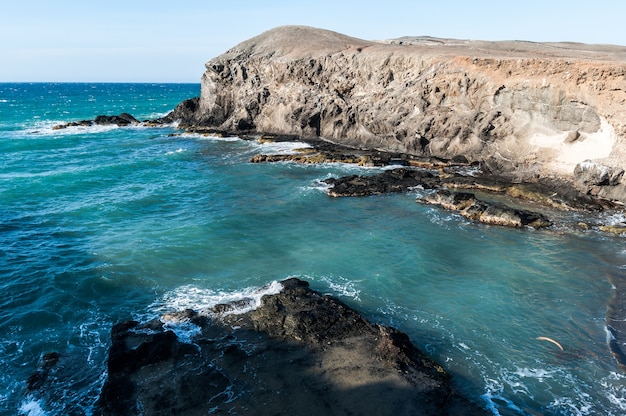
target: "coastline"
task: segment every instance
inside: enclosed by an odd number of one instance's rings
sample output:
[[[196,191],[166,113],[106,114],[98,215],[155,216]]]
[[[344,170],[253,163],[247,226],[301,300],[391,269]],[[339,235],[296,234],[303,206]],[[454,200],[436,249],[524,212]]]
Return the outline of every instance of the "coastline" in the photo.
[[[132,318],[144,323],[167,312],[215,304],[208,300],[219,296],[224,303],[276,279],[294,276],[310,281],[313,288],[339,297],[373,321],[405,331],[413,342],[451,373],[459,392],[496,413],[567,413],[567,408],[607,415],[620,409],[625,376],[617,368],[607,346],[606,301],[613,292],[605,276],[618,278],[625,259],[620,238],[605,234],[580,211],[558,211],[556,216],[545,215],[558,225],[543,229],[498,227],[470,221],[453,212],[415,202],[432,191],[413,188],[396,195],[338,198],[327,197],[325,180],[355,175],[355,184],[385,172],[410,180],[403,170],[418,170],[396,155],[382,166],[367,169],[340,162],[314,166],[283,162],[260,165],[248,162],[258,153],[293,152],[301,146],[312,157],[311,145],[260,143],[268,137],[217,138],[185,133],[168,124],[161,128],[88,126],[53,132],[51,126],[67,117],[58,116],[16,133],[13,143],[25,146],[2,172],[7,178],[13,165],[31,172],[35,167],[19,162],[42,158],[49,162],[36,168],[61,175],[36,176],[10,206],[7,241],[12,253],[34,253],[20,266],[8,259],[20,276],[10,284],[6,303],[21,295],[22,283],[37,264],[43,267],[36,303],[4,308],[14,324],[25,322],[23,332],[5,331],[5,388],[15,392],[6,403],[8,408],[60,414],[82,408],[89,414],[102,385],[112,325]],[[472,178],[480,167],[459,159],[449,162],[434,159],[425,171],[433,175],[450,175],[455,168]],[[60,353],[58,364],[50,368],[46,391],[23,392],[30,372],[41,359],[43,376],[56,359],[48,351]],[[521,202],[503,193],[472,190],[482,200],[490,198],[514,206]],[[117,112],[119,108],[90,109],[75,105],[77,118]],[[61,146],[67,149],[73,171],[69,174],[66,157],[47,157]],[[24,213],[22,201],[32,200],[40,210]],[[518,192],[503,182],[480,186]],[[58,304],[61,321],[44,312]],[[138,119],[157,114],[137,106]],[[41,200],[33,193],[41,183],[47,188]],[[538,341],[537,337],[551,338],[564,348]],[[60,269],[76,272],[58,274],[52,282],[46,277]],[[169,109],[182,99],[180,95],[166,103]],[[54,244],[34,247],[42,238]],[[587,222],[589,229],[578,228],[578,220]],[[26,185],[30,180],[16,178],[14,183]],[[589,216],[606,219],[607,211]],[[24,230],[37,239],[22,239]],[[85,165],[77,164],[79,156],[84,156]],[[425,162],[412,157],[411,165]],[[37,338],[42,330],[49,336]]]
[[[456,212],[474,222],[516,228],[554,229],[558,232],[596,232],[619,236],[626,234],[626,218],[623,204],[600,197],[583,193],[567,179],[537,178],[533,181],[522,181],[503,176],[478,163],[470,163],[462,156],[450,160],[434,157],[423,157],[402,153],[351,147],[325,140],[319,137],[300,137],[295,135],[221,130],[208,126],[178,126],[180,132],[221,137],[238,137],[243,140],[265,142],[301,142],[303,146],[288,154],[256,155],[251,158],[250,163],[294,162],[304,164],[343,163],[374,167],[387,168],[381,175],[353,176],[327,180],[329,197],[359,197],[409,191],[416,187],[433,190],[433,194],[415,202],[434,205]],[[620,368],[626,372],[626,278],[609,277],[615,291],[608,302],[606,321],[608,336],[607,343]],[[139,121],[129,114],[114,116],[99,116],[95,119],[58,125],[54,129],[63,129],[75,125],[102,124],[161,126],[176,122],[182,111],[196,111],[195,103],[198,99],[184,100],[174,111],[159,119]],[[564,215],[573,212],[584,214],[584,220],[563,221]],[[622,218],[622,222],[614,223],[614,216]],[[601,212],[615,214],[598,217]]]
[[[251,306],[251,299],[243,299],[202,311],[188,310],[169,314],[148,323],[124,322],[113,326],[107,378],[96,407],[96,415],[130,415],[140,411],[151,415],[220,413],[270,415],[287,413],[309,415],[327,414],[432,415],[488,415],[487,411],[462,398],[451,390],[450,377],[441,367],[415,348],[406,335],[389,327],[370,323],[345,304],[334,298],[311,290],[306,282],[293,278],[259,289],[263,294],[258,305]],[[176,337],[183,332],[191,335]]]

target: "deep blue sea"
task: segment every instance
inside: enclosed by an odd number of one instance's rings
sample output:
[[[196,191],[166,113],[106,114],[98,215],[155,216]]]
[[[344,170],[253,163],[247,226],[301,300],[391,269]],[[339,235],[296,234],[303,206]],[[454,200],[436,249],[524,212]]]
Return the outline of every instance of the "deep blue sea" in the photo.
[[[452,373],[459,392],[497,415],[626,415],[626,377],[609,351],[605,317],[613,289],[611,282],[626,276],[626,239],[589,232],[554,229],[536,231],[477,225],[451,213],[414,202],[419,192],[362,198],[329,198],[320,180],[333,176],[379,171],[347,165],[248,164],[253,154],[288,151],[294,146],[178,133],[175,127],[76,127],[52,130],[59,123],[127,112],[140,119],[161,117],[184,99],[199,95],[199,84],[0,84],[0,415],[89,415],[105,377],[111,325],[124,319],[148,319],[164,312],[189,307],[198,309],[237,296],[269,283],[293,276],[308,280],[314,289],[336,295],[372,320],[397,327],[410,335],[413,342]],[[52,381],[54,392],[26,393],[26,381],[45,353],[59,351],[72,377]],[[563,352],[553,343],[536,339],[543,336],[560,342]]]

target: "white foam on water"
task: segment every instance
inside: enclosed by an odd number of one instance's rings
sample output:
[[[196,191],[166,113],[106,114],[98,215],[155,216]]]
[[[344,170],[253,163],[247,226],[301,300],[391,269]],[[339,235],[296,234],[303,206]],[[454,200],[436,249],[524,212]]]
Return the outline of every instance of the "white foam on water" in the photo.
[[[168,155],[173,155],[178,153],[182,153],[186,151],[186,149],[180,148],[174,151],[169,151],[164,154]]]
[[[300,189],[304,192],[314,191],[319,192],[326,193],[331,186],[327,183],[323,182],[323,180],[321,179],[317,179],[310,185],[301,187]]]
[[[19,408],[19,415],[28,416],[44,416],[49,414],[43,410],[42,406],[40,401],[33,398],[26,398],[21,404]]]
[[[174,332],[180,342],[191,344],[193,343],[193,338],[201,333],[201,328],[188,320],[178,321],[173,321],[163,316],[160,321],[164,323],[164,329]]]
[[[601,217],[604,224],[611,226],[618,226],[626,224],[626,215],[622,213],[612,213],[610,214],[602,215]]]
[[[232,314],[242,314],[253,310],[259,307],[261,303],[261,299],[264,295],[279,294],[283,287],[279,281],[274,281],[260,288],[256,287],[252,287],[230,292],[197,287],[193,285],[185,285],[168,292],[159,300],[151,305],[150,309],[160,314],[175,311],[181,311],[187,309],[206,312],[218,304],[237,302],[236,307],[227,313]]]
[[[507,408],[521,415],[525,415],[525,412],[511,401],[507,399],[497,392],[492,392],[490,391],[480,396],[486,403],[486,407],[493,415],[498,416],[501,414],[499,408],[503,405]]]
[[[119,129],[121,127],[113,124],[109,125],[74,126],[70,126],[65,128],[55,130],[54,126],[64,123],[56,123],[52,124],[47,122],[40,128],[37,127],[23,131],[23,135],[36,137],[39,136],[48,136],[52,135],[57,136],[62,136],[82,134],[97,134],[111,131]]]
[[[244,140],[236,136],[229,136],[223,137],[215,135],[207,135],[199,133],[187,132],[182,134],[186,137],[190,137],[195,139],[211,141],[233,142],[241,141]]]
[[[538,369],[534,368],[518,368],[513,374],[523,378],[532,378],[536,379],[541,382],[546,378],[553,378],[553,372],[545,369],[539,368]]]
[[[258,143],[258,147],[260,151],[264,154],[295,154],[299,153],[297,149],[303,149],[312,148],[309,144],[301,142],[266,142],[262,143]]]
[[[621,412],[620,414],[626,414],[626,375],[620,373],[612,372],[608,377],[600,381],[600,386],[605,390],[605,396],[611,405]],[[617,412],[612,414],[617,415]]]
[[[318,279],[326,283],[333,293],[332,294],[336,296],[350,298],[357,301],[361,301],[360,296],[361,291],[357,287],[358,282],[343,277],[330,275],[329,276],[325,275]]]

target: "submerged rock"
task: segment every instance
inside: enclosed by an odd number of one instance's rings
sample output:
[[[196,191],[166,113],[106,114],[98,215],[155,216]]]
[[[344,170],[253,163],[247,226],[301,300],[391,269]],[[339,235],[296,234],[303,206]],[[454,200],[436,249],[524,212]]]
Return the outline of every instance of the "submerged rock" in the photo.
[[[487,412],[453,393],[450,377],[441,366],[429,359],[412,344],[407,335],[392,328],[371,323],[342,302],[309,289],[308,283],[295,279],[283,280],[281,293],[263,296],[259,308],[238,314],[238,305],[219,305],[208,311],[184,311],[144,324],[133,321],[118,324],[113,328],[107,378],[95,411],[99,415],[128,415],[141,413],[147,415],[183,414],[188,415],[216,413],[267,415],[283,414],[386,415],[481,415]],[[171,331],[177,324],[195,327],[189,343],[184,343]]]
[[[42,356],[40,364],[38,369],[34,372],[30,376],[27,381],[27,390],[30,391],[36,390],[42,387],[46,381],[51,371],[57,364],[60,358],[60,354],[56,352],[48,352]]]

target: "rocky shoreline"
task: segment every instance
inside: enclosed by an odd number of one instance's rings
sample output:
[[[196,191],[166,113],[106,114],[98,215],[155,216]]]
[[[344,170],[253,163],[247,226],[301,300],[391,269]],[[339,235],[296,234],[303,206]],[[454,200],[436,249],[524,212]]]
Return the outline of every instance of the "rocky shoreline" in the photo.
[[[488,224],[516,227],[546,228],[554,224],[553,220],[546,218],[542,210],[575,211],[594,213],[607,211],[624,212],[623,204],[583,192],[568,179],[538,178],[532,181],[516,181],[489,171],[489,167],[479,163],[469,163],[466,158],[459,157],[449,160],[433,157],[417,157],[413,155],[376,150],[360,149],[334,143],[321,139],[272,134],[254,135],[195,126],[182,128],[185,132],[213,136],[238,136],[243,139],[264,142],[301,142],[303,147],[290,154],[257,154],[251,158],[250,163],[289,162],[307,164],[332,163],[345,163],[373,167],[385,167],[389,169],[377,175],[360,176],[355,175],[339,178],[331,178],[324,181],[329,185],[328,194],[333,197],[357,197],[392,193],[407,192],[414,188],[433,190],[434,194],[418,199],[418,202],[437,206],[458,212],[467,219]],[[162,118],[140,121],[126,112],[119,115],[99,115],[93,120],[85,120],[57,125],[52,129],[59,130],[74,126],[113,125],[124,127],[129,125],[160,126],[175,122],[177,110]],[[580,223],[578,228],[588,229],[592,227],[600,231],[615,234],[626,234],[626,224],[603,224],[599,222],[592,224]],[[587,170],[585,182],[609,180],[607,172],[593,173]],[[506,196],[515,201],[516,208],[494,199],[498,196]]]
[[[188,310],[170,314],[146,323],[130,321],[113,326],[107,376],[94,415],[157,415],[182,414],[189,415],[215,413],[267,415],[284,414],[319,415],[371,414],[386,415],[487,415],[486,411],[457,395],[452,389],[450,377],[442,367],[428,358],[414,346],[405,334],[389,327],[371,323],[341,301],[310,289],[307,282],[296,279],[288,279],[280,283],[280,292],[262,296],[259,307],[241,313],[242,308],[250,309],[248,299],[199,311]],[[187,340],[177,336],[177,327],[192,333]]]

